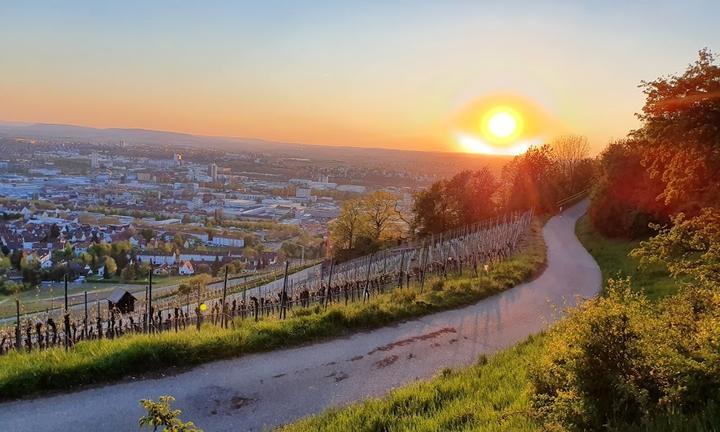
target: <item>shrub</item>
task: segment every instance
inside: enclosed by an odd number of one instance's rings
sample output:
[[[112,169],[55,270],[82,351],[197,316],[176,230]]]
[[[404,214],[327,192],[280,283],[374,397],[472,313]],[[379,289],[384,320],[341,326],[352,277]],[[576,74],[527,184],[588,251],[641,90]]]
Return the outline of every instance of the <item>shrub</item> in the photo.
[[[172,409],[170,405],[175,399],[171,396],[166,395],[160,397],[158,402],[147,399],[143,399],[139,402],[148,413],[139,419],[139,424],[141,427],[146,426],[152,427],[155,432],[161,427],[163,431],[176,432],[204,432],[198,428],[191,422],[184,423],[179,417],[181,411],[176,409]]]
[[[551,333],[548,348],[532,370],[531,379],[534,389],[534,406],[548,429],[574,431],[647,427],[658,419],[678,415],[693,415],[701,411],[717,397],[720,386],[720,356],[716,344],[720,336],[720,296],[709,290],[691,289],[662,301],[656,308],[641,294],[632,291],[627,280],[610,281],[607,296],[589,301],[571,312],[567,320],[561,322]]]

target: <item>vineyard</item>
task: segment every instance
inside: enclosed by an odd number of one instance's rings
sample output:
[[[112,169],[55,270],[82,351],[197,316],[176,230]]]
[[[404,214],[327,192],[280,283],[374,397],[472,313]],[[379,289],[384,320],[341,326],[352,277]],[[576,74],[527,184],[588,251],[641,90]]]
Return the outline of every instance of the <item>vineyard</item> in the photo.
[[[509,257],[516,248],[520,239],[530,226],[533,215],[531,211],[508,215],[395,247],[339,264],[330,261],[315,265],[290,274],[287,264],[284,272],[229,284],[227,278],[221,288],[198,287],[195,292],[153,299],[151,285],[146,291],[146,298],[137,300],[132,313],[122,313],[116,308],[106,308],[96,301],[94,314],[90,314],[92,307],[85,303],[84,308],[69,308],[61,312],[63,316],[37,316],[23,320],[18,317],[14,327],[0,333],[0,354],[15,350],[29,351],[59,346],[71,349],[75,343],[85,340],[112,339],[128,334],[179,331],[195,325],[199,330],[204,322],[224,327],[234,326],[235,319],[259,319],[265,316],[286,317],[288,311],[317,305],[326,308],[333,303],[367,301],[373,295],[418,283],[422,292],[427,276],[447,277],[451,274],[460,275],[487,272],[490,266]]]

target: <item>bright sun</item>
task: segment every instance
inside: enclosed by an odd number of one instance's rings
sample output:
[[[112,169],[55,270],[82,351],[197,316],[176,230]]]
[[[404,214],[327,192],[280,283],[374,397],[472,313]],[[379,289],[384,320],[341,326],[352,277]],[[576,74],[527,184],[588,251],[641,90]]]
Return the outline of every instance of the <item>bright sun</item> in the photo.
[[[488,120],[488,128],[491,134],[498,138],[506,138],[511,135],[517,129],[517,123],[513,116],[507,112],[497,112]]]
[[[508,106],[502,105],[493,108],[485,112],[482,118],[481,125],[482,134],[484,138],[494,144],[509,144],[517,140],[523,132],[523,120],[520,114],[514,109]]]
[[[454,140],[463,152],[497,155],[515,155],[523,153],[531,146],[538,145],[544,141],[553,121],[541,108],[523,97],[507,94],[497,94],[484,97],[473,102],[459,111],[454,123],[452,132]]]

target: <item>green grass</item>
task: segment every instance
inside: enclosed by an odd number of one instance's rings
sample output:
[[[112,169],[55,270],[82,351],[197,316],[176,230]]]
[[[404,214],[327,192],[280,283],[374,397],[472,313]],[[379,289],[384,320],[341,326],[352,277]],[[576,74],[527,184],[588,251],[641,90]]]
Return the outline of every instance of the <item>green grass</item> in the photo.
[[[168,332],[158,335],[133,335],[114,340],[80,342],[73,350],[52,349],[28,353],[16,352],[0,357],[0,399],[7,399],[21,397],[48,390],[67,389],[75,386],[112,381],[133,374],[164,370],[170,367],[196,365],[204,362],[256,352],[271,350],[350,333],[359,330],[376,328],[398,321],[469,304],[502,291],[532,277],[544,267],[546,252],[538,224],[534,224],[531,233],[515,256],[491,267],[489,272],[478,277],[458,277],[438,285],[431,277],[422,293],[417,286],[374,296],[368,303],[352,303],[347,306],[334,305],[325,310],[318,306],[306,309],[295,308],[284,322],[270,317],[257,323],[250,320],[236,321],[236,328],[225,330],[209,326],[198,332],[190,329],[176,333]]]
[[[431,380],[408,385],[393,391],[383,398],[375,398],[341,409],[332,409],[324,413],[281,428],[282,432],[329,431],[437,431],[474,430],[491,432],[508,431],[539,431],[541,427],[534,421],[530,405],[531,391],[528,374],[531,363],[544,349],[544,336],[537,336],[489,358],[481,357],[477,364],[458,371],[444,370]]]
[[[639,245],[640,241],[634,241],[623,239],[610,239],[603,236],[592,226],[589,218],[586,214],[578,222],[576,229],[577,237],[598,263],[601,269],[604,282],[611,278],[625,277],[630,276],[633,282],[633,287],[640,289],[653,301],[674,293],[678,291],[678,283],[671,278],[664,266],[654,266],[641,270],[639,261],[635,258],[629,256],[630,252]]]

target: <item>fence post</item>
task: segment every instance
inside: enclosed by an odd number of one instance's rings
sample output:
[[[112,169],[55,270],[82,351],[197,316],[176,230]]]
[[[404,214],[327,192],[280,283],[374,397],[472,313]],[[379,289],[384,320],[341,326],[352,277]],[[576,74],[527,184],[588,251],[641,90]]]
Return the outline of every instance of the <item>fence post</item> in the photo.
[[[363,295],[363,304],[367,298],[369,301],[370,291],[369,293],[370,275],[371,267],[373,260],[374,255],[371,254],[368,260],[368,264],[365,281]]]
[[[148,317],[149,313],[148,302],[148,288],[146,285],[145,290],[145,298],[143,320],[143,333],[147,333],[148,331]]]
[[[199,332],[201,328],[201,318],[202,314],[201,305],[201,287],[199,282],[197,285],[197,296],[196,317],[196,328]]]
[[[283,285],[280,302],[281,309],[280,312],[280,319],[286,319],[287,299],[287,289],[288,273],[289,261],[286,260],[285,265],[285,270],[284,274]]]
[[[329,301],[332,294],[332,284],[331,286],[334,267],[334,260],[335,259],[331,258],[331,263],[329,272],[328,283],[327,293],[325,298],[324,307],[326,310]]]
[[[420,282],[420,292],[422,293],[424,289],[425,278],[425,274],[427,263],[427,255],[426,246],[423,246],[421,253],[421,260],[419,268],[420,268],[420,276],[419,274]]]
[[[96,301],[96,309],[97,315],[96,320],[98,335],[98,339],[102,339],[102,324],[100,312],[100,303],[98,298]]]
[[[66,272],[64,279],[64,333],[65,331],[64,338],[64,342],[65,350],[67,351],[69,347],[70,341],[70,322],[68,300],[68,277]]]
[[[16,298],[16,330],[15,334],[16,338],[15,345],[17,350],[19,351],[21,347],[21,338],[20,315],[20,306],[19,299]]]
[[[400,264],[399,269],[399,273],[398,286],[401,290],[402,289],[403,285],[403,268],[404,264],[405,250],[403,249],[401,256]]]
[[[149,280],[148,291],[148,317],[149,315],[148,324],[150,333],[154,333],[154,320],[152,304],[152,286],[153,266],[153,262],[154,261],[150,260]]]
[[[244,277],[243,287],[242,294],[242,305],[244,309],[241,313],[241,319],[245,320],[245,316],[248,309],[249,311],[248,305],[246,301],[246,296],[248,288],[247,282],[248,278],[248,277],[247,273]]]
[[[227,284],[228,280],[228,267],[226,264],[225,268],[224,281],[222,296],[222,304],[221,311],[222,309],[221,322],[221,327],[227,328],[227,320],[226,315],[227,311],[226,304]]]
[[[88,312],[88,295],[87,291],[84,291],[84,311],[83,332],[83,340],[87,339],[87,334]]]

